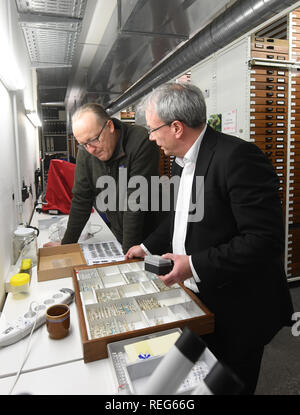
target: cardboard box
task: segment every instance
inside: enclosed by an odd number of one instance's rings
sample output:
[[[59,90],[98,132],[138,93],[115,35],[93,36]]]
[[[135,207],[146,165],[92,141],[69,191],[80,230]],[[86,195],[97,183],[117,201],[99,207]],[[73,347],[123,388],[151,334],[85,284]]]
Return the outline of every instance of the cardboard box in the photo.
[[[72,277],[73,270],[74,266],[83,265],[87,265],[82,251],[79,244],[69,244],[51,247],[40,248],[38,252],[37,277],[37,281],[44,281],[69,277]]]
[[[144,269],[144,261],[138,260],[129,260],[99,265],[74,267],[73,281],[83,349],[84,363],[90,362],[108,357],[107,344],[114,342],[178,327],[182,329],[187,326],[198,335],[211,333],[214,329],[214,316],[192,291],[188,290],[182,283],[171,288],[159,285],[156,275],[148,273]],[[142,304],[154,304],[154,308],[143,308]],[[145,292],[141,293],[137,287],[138,283]],[[124,269],[127,266],[129,270]],[[136,279],[133,283],[132,279]]]

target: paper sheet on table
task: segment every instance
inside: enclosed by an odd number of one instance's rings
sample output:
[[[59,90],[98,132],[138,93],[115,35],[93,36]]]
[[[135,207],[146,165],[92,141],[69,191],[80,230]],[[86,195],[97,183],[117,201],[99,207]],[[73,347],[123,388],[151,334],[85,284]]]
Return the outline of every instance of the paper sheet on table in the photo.
[[[84,255],[87,265],[90,265],[106,263],[124,260],[124,254],[122,250],[122,247],[120,243],[116,241],[107,241],[109,242],[87,243],[81,243],[80,245]]]
[[[157,356],[166,354],[174,344],[180,335],[181,334],[177,332],[161,336],[123,346],[128,357],[130,363],[132,363],[139,359],[139,354],[145,355],[150,354],[150,356]]]

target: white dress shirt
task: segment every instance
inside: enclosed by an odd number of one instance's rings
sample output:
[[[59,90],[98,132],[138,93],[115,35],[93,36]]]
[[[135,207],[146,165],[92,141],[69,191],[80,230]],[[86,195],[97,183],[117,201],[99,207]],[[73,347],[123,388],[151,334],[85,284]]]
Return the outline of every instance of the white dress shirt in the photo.
[[[206,125],[205,127],[195,142],[182,159],[178,157],[174,160],[183,168],[180,181],[175,212],[174,229],[172,242],[173,254],[186,255],[185,244],[191,195],[192,187],[199,150],[206,129]],[[199,276],[196,273],[193,265],[191,256],[189,256],[189,261],[193,276],[194,277],[189,278],[184,281],[184,285],[186,286],[195,292],[199,292],[196,282],[200,282]]]
[[[178,191],[175,213],[174,228],[172,243],[173,253],[180,255],[186,255],[185,244],[188,220],[189,210],[194,174],[200,146],[207,127],[206,125],[195,142],[185,155],[183,158],[176,157],[175,162],[183,168]],[[193,276],[194,277],[189,278],[184,281],[184,285],[186,286],[195,292],[199,292],[196,282],[200,282],[200,279],[195,270],[193,265],[191,256],[189,256],[189,261]],[[142,249],[144,250],[147,255],[151,254],[145,246],[141,244]]]

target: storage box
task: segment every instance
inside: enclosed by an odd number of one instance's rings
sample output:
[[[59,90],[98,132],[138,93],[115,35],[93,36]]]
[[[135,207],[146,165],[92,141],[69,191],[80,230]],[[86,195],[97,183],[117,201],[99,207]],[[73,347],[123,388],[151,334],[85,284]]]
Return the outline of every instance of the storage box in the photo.
[[[148,360],[140,361],[126,365],[124,370],[126,382],[129,390],[131,394],[141,394],[144,390],[150,377],[161,362],[164,356],[157,356]],[[181,384],[176,392],[176,395],[190,395],[196,387],[203,381],[214,365],[217,361],[217,360],[207,347],[205,350]]]
[[[37,277],[37,281],[44,281],[61,278],[72,277],[73,271],[74,266],[81,265],[86,265],[85,259],[79,244],[69,244],[51,247],[40,248],[38,252]]]
[[[179,327],[159,332],[115,342],[107,345],[107,347],[115,383],[116,392],[125,390],[129,393],[134,394],[139,394],[146,383],[149,377],[161,361],[165,354],[167,354],[182,333],[182,331]],[[177,394],[190,394],[195,387],[204,379],[217,361],[217,360],[207,347],[179,388]],[[132,349],[138,353],[150,349],[150,356],[146,358],[139,355],[135,358],[132,354]]]
[[[182,329],[187,326],[198,335],[210,333],[214,330],[214,316],[201,302],[196,295],[181,284],[168,287],[161,283],[155,274],[145,271],[143,260],[130,260],[92,266],[91,267],[83,266],[74,267],[73,278],[76,302],[78,312],[82,342],[84,359],[86,363],[108,357],[106,344],[177,327]]]

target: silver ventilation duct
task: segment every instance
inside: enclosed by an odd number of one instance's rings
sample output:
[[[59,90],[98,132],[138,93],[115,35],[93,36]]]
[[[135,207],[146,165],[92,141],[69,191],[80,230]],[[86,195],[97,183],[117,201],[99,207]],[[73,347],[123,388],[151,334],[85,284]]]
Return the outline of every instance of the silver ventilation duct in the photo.
[[[113,114],[135,102],[159,85],[172,79],[233,41],[294,4],[299,0],[241,0],[236,2],[229,8],[212,22],[188,41],[173,54],[159,65],[149,72],[116,100],[109,104],[106,108],[109,114]]]

